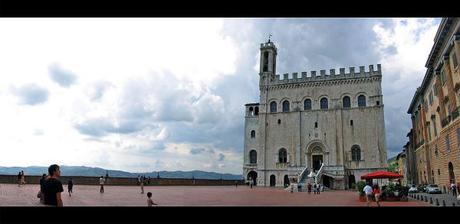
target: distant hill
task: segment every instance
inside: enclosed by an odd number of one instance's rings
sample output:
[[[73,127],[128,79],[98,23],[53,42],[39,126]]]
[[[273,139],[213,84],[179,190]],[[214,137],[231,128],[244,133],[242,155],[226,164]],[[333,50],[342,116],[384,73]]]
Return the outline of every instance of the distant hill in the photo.
[[[181,178],[186,179],[190,178],[201,179],[216,179],[235,180],[239,180],[243,179],[242,175],[238,175],[225,173],[224,174],[213,172],[209,172],[197,170],[189,171],[161,171],[157,172],[137,173],[132,173],[124,171],[116,170],[107,170],[102,168],[96,167],[74,166],[64,166],[64,165],[60,167],[62,176],[105,176],[107,171],[110,177],[136,177],[139,175],[144,175],[147,177],[157,177],[158,173],[161,178]],[[47,173],[47,167],[36,166],[22,167],[4,167],[0,166],[0,174],[17,175],[19,171],[24,170],[25,175],[42,175],[43,173]]]

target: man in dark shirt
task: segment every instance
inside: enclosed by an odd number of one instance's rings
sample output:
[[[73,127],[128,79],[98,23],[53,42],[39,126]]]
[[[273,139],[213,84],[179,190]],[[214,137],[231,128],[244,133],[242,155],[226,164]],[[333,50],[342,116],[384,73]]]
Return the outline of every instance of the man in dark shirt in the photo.
[[[61,197],[61,192],[63,192],[63,188],[62,184],[59,179],[60,175],[60,169],[58,165],[54,164],[48,168],[49,176],[49,178],[45,180],[44,187],[44,201],[45,205],[48,205],[62,207],[63,205]]]
[[[41,179],[40,180],[40,203],[44,203],[44,186],[46,179],[46,174],[43,174]]]

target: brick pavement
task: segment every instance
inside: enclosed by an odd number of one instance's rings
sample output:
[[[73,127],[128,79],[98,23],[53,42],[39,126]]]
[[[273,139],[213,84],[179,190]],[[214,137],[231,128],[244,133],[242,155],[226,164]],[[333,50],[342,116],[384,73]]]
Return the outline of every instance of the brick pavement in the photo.
[[[299,192],[291,193],[280,188],[258,187],[251,189],[246,186],[240,186],[236,188],[231,186],[144,186],[145,193],[151,191],[153,200],[161,206],[366,206],[366,202],[359,202],[356,191],[329,191],[323,192],[319,195],[309,194],[305,192]],[[73,197],[69,197],[67,191],[62,195],[64,206],[146,206],[146,194],[140,194],[140,187],[132,186],[105,186],[105,194],[99,194],[99,186],[79,185],[75,185]],[[39,185],[27,185],[20,187],[14,184],[0,184],[0,206],[40,206],[39,201],[36,195],[39,189]],[[419,201],[411,199],[407,202],[382,202],[382,206],[429,206],[429,203]],[[63,189],[67,190],[65,184]]]

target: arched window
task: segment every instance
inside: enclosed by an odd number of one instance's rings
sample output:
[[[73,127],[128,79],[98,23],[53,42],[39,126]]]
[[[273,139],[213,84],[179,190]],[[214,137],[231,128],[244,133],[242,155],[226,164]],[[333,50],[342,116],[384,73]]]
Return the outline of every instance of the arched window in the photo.
[[[253,114],[253,107],[249,107],[249,115],[252,116]]]
[[[350,98],[349,96],[345,96],[343,99],[343,108],[349,108],[351,107]]]
[[[255,138],[255,133],[256,135],[255,130],[252,130],[250,134],[251,138]]]
[[[361,159],[361,151],[359,147],[360,146],[354,145],[351,150],[352,154],[352,161],[360,161]]]
[[[286,149],[282,148],[279,151],[279,163],[286,163],[287,161],[287,153]]]
[[[285,100],[282,105],[283,105],[283,112],[289,112],[290,108],[290,104],[288,100]]]
[[[256,164],[257,162],[257,154],[256,150],[251,150],[249,154],[250,163],[252,164]]]
[[[310,99],[306,99],[304,102],[304,110],[311,110],[311,100]]]
[[[277,103],[274,101],[273,100],[270,104],[270,112],[273,113],[277,112]]]
[[[323,109],[328,109],[328,99],[324,97],[324,99],[323,97],[320,101],[320,108]]]
[[[364,95],[360,95],[359,97],[358,95],[358,107],[365,107],[366,105],[366,97]]]
[[[268,64],[269,52],[267,51],[265,52],[264,53],[264,59],[263,68],[263,72],[267,72],[268,70]]]
[[[259,108],[257,107],[255,107],[254,111],[254,115],[256,115],[256,117],[259,113]]]
[[[448,166],[449,182],[452,183],[456,183],[455,180],[454,168],[452,162],[450,162],[449,161]]]

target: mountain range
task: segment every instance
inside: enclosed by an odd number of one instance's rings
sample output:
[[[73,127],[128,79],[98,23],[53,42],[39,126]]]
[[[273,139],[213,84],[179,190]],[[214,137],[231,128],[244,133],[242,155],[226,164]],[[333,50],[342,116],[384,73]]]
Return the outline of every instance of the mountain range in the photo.
[[[179,178],[188,179],[192,178],[199,179],[214,179],[235,180],[239,180],[243,179],[242,175],[238,175],[226,173],[221,173],[202,171],[198,170],[186,171],[161,171],[141,173],[133,173],[124,171],[116,170],[109,170],[97,167],[73,166],[66,166],[62,165],[60,168],[62,176],[105,176],[107,172],[110,177],[136,177],[139,175],[143,175],[147,177],[155,178],[159,175],[160,178]],[[17,175],[22,169],[26,175],[41,175],[47,173],[47,167],[38,166],[18,167],[4,167],[0,166],[0,174],[13,175]]]

